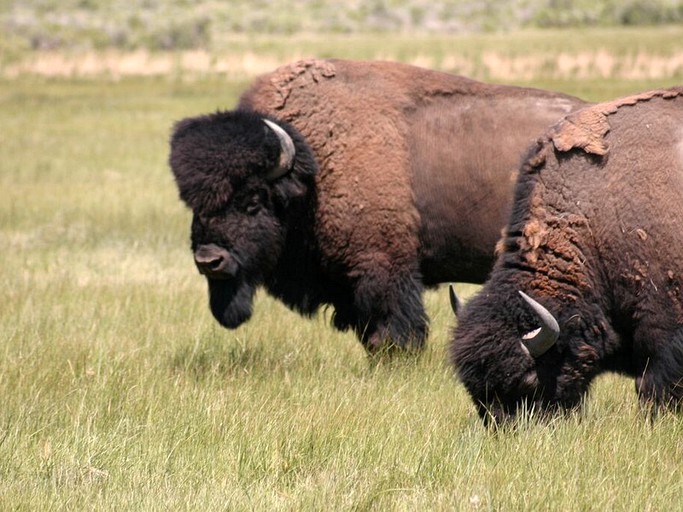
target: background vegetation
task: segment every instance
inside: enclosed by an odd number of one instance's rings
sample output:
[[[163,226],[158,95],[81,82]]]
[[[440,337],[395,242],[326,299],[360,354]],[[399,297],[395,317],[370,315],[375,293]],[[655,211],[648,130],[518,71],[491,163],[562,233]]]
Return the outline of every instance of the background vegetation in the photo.
[[[632,380],[610,375],[599,378],[583,412],[543,424],[527,418],[514,429],[495,433],[484,431],[467,396],[446,363],[448,332],[454,322],[444,288],[425,294],[433,326],[426,354],[417,360],[371,366],[353,335],[331,330],[328,311],[307,321],[260,293],[254,318],[235,332],[219,328],[208,311],[204,281],[194,270],[188,247],[189,214],[180,203],[166,164],[169,127],[181,117],[231,106],[254,74],[302,56],[331,56],[401,60],[498,81],[551,88],[596,101],[681,82],[682,69],[677,59],[683,34],[680,26],[657,27],[601,28],[469,34],[309,34],[275,35],[230,32],[222,44],[212,35],[202,50],[158,52],[135,45],[91,50],[78,34],[56,50],[23,49],[2,52],[0,79],[0,255],[0,510],[676,510],[683,501],[683,417],[667,414],[651,423],[638,408]],[[131,9],[129,2],[1,2],[4,23],[27,12],[25,27],[41,25],[45,19],[91,20],[91,13],[106,13],[113,26],[133,13],[150,26],[207,14],[211,35],[220,21],[234,15],[218,3],[144,2]],[[2,31],[2,49],[13,48],[22,32]],[[330,3],[292,2],[291,9],[324,10]],[[231,8],[244,10],[255,2],[231,2]],[[458,284],[460,295],[467,296],[477,288]],[[170,16],[184,6],[192,12]]]
[[[683,22],[683,2],[679,0],[360,0],[232,0],[225,2],[210,0],[1,0],[0,4],[2,31],[17,44],[31,49],[82,48],[103,48],[172,50],[205,48],[224,49],[227,34],[270,34],[289,35],[297,33],[369,33],[423,32],[451,34],[466,32],[513,30],[525,28],[652,25]]]

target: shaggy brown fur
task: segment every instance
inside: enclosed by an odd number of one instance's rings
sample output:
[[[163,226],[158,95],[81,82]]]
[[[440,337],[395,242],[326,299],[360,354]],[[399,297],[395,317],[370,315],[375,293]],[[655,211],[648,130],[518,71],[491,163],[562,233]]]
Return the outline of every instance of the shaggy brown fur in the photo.
[[[482,415],[502,419],[514,414],[520,403],[533,402],[541,409],[574,408],[585,395],[595,375],[603,371],[618,371],[635,377],[642,402],[677,408],[683,399],[683,307],[681,296],[683,221],[683,87],[653,91],[590,107],[570,114],[537,143],[524,164],[516,188],[513,212],[500,247],[501,251],[489,281],[464,310],[452,339],[452,359]],[[558,320],[561,331],[558,341],[549,351],[534,360],[521,346],[521,336],[534,328],[535,319],[516,291],[523,290],[545,306]]]
[[[327,260],[344,262],[366,253],[369,246],[379,248],[392,261],[413,261],[419,250],[423,280],[428,285],[449,281],[482,283],[493,264],[493,249],[509,211],[511,193],[521,155],[534,139],[568,112],[586,104],[570,96],[534,89],[486,84],[458,76],[390,62],[357,62],[331,59],[298,61],[257,79],[241,99],[238,108],[266,112],[297,127],[316,155],[321,171],[318,178],[319,202],[326,207],[320,213],[317,232]],[[374,267],[378,263],[369,257],[366,264]]]
[[[376,350],[388,342],[401,347],[421,347],[428,329],[421,299],[422,287],[448,281],[483,283],[493,263],[493,249],[509,209],[511,193],[521,154],[546,128],[585,102],[565,95],[533,89],[491,85],[448,74],[390,62],[358,62],[339,60],[307,60],[289,64],[257,79],[242,96],[236,110],[184,121],[178,125],[172,144],[171,164],[182,196],[195,212],[193,246],[207,245],[238,253],[224,256],[232,273],[248,282],[249,290],[224,283],[211,285],[213,311],[225,326],[233,327],[249,318],[254,285],[263,284],[269,292],[303,314],[311,314],[323,303],[335,308],[334,325],[341,329],[353,328],[369,351]],[[271,184],[255,178],[266,175],[265,162],[273,162],[272,138],[265,140],[261,156],[256,141],[263,137],[261,126],[245,119],[246,112],[276,121],[293,136],[298,147],[294,171]],[[248,204],[251,187],[269,202],[268,249],[252,237],[259,230],[253,215],[237,221],[241,200]],[[206,215],[207,204],[220,200],[224,212],[235,210],[228,220],[221,211]],[[264,259],[267,251],[273,263],[255,262],[249,251]],[[257,272],[246,277],[233,260]],[[231,293],[243,298],[241,307],[234,307]],[[250,237],[248,252],[239,237]],[[285,188],[296,194],[294,204]]]

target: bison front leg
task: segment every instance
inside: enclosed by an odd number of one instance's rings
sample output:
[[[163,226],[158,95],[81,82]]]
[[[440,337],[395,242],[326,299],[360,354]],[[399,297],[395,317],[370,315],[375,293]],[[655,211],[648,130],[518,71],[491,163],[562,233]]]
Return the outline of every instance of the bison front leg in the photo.
[[[370,355],[401,352],[419,352],[424,346],[428,331],[428,322],[422,299],[422,284],[415,275],[386,275],[369,274],[358,280],[354,292],[354,304],[357,318],[355,330],[359,338]]]

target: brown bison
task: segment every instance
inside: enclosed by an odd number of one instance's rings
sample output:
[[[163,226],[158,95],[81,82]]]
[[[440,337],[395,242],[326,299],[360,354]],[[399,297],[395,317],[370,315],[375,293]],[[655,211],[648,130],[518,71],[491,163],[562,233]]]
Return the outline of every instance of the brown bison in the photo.
[[[421,297],[423,287],[446,281],[483,282],[493,262],[493,250],[507,215],[514,178],[523,152],[546,128],[585,102],[569,96],[532,89],[483,84],[466,78],[395,63],[310,60],[290,64],[258,78],[242,96],[236,109],[185,119],[176,124],[171,142],[170,163],[182,199],[193,211],[191,238],[196,266],[208,281],[211,311],[223,326],[234,328],[250,318],[254,291],[259,286],[301,314],[311,315],[323,304],[334,306],[333,325],[342,330],[352,328],[370,353],[387,346],[420,349],[427,334],[427,321]]]
[[[650,92],[590,107],[570,114],[535,144],[522,166],[515,189],[511,217],[498,248],[499,256],[485,286],[459,313],[450,353],[458,374],[486,422],[508,420],[521,410],[544,412],[572,410],[581,403],[596,375],[609,370],[635,377],[636,388],[642,402],[656,410],[667,406],[677,408],[683,395],[683,87]]]

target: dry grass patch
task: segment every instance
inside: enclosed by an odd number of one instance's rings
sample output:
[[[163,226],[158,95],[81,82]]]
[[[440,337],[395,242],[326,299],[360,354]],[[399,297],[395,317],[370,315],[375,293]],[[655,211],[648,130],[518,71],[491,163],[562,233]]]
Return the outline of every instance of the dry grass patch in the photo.
[[[578,53],[538,54],[513,56],[489,50],[474,58],[467,58],[455,53],[446,53],[439,56],[420,54],[403,59],[406,63],[427,68],[438,69],[462,75],[500,81],[531,81],[541,79],[608,79],[647,80],[670,79],[683,76],[683,51],[665,56],[643,52],[626,55],[619,55],[600,49]],[[39,53],[4,68],[3,75],[9,79],[25,75],[37,75],[49,77],[105,77],[120,78],[128,76],[185,76],[219,74],[232,79],[253,77],[270,71],[279,66],[311,55],[297,53],[281,57],[250,52],[239,54],[214,54],[201,50],[181,52],[174,54],[154,53],[142,50],[131,53],[111,52],[70,55],[59,53]],[[383,51],[369,58],[380,60],[397,60],[397,57]]]
[[[0,74],[8,78],[30,75],[61,77],[198,76],[213,74],[244,80],[269,71],[280,65],[302,58],[323,57],[394,60],[484,79],[511,81],[586,79],[663,80],[683,77],[683,54],[679,42],[683,37],[683,27],[671,26],[651,28],[631,28],[600,30],[557,30],[444,36],[440,35],[361,34],[324,36],[313,34],[295,34],[287,36],[226,36],[224,41],[213,48],[166,52],[143,50],[130,51],[110,50],[79,52],[30,52],[0,66]]]

